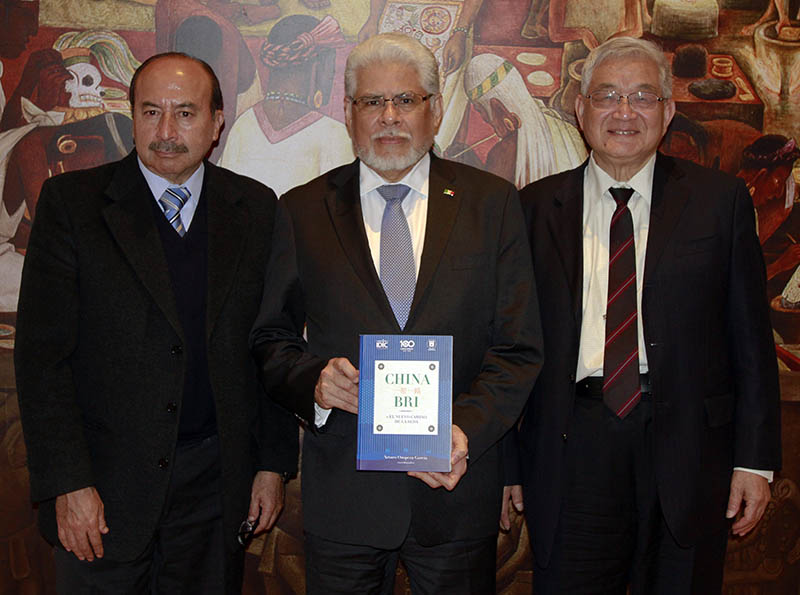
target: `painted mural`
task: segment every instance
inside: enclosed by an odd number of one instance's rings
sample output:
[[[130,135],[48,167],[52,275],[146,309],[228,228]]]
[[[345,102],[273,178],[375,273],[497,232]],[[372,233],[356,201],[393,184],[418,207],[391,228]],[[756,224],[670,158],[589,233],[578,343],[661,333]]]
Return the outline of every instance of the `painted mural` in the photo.
[[[541,177],[579,165],[588,156],[572,111],[587,51],[613,36],[629,35],[656,40],[672,60],[677,114],[661,150],[742,177],[750,188],[765,258],[776,349],[783,378],[800,375],[800,146],[800,0],[0,0],[0,593],[54,593],[51,551],[38,536],[27,489],[27,475],[12,364],[17,297],[22,265],[41,183],[49,176],[118,159],[133,148],[127,89],[136,66],[155,52],[177,49],[202,58],[217,71],[225,100],[225,128],[210,160],[266,183],[279,194],[354,158],[342,117],[344,59],[354,44],[378,32],[401,31],[429,46],[439,61],[446,114],[435,144],[438,154],[492,171],[521,187]],[[247,555],[246,593],[304,593],[304,578],[299,480],[289,483],[287,506],[276,529],[252,542]],[[774,492],[793,505],[769,511],[761,526],[788,522],[785,547],[773,557],[784,565],[776,576],[796,586],[800,581],[800,499],[795,478],[776,481]],[[531,563],[525,527],[519,516],[511,532],[500,536],[498,552],[498,593],[530,593]],[[730,547],[725,589],[732,594],[747,585],[749,550],[759,547],[758,534]],[[396,592],[407,592],[402,578]]]

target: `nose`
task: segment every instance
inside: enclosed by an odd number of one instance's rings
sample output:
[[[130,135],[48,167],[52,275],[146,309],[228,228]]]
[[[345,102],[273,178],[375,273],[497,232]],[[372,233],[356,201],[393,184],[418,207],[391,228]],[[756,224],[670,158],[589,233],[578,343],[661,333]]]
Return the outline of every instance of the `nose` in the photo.
[[[614,116],[620,118],[625,119],[629,119],[634,118],[638,115],[636,111],[631,107],[628,96],[620,97],[620,98],[613,112]]]
[[[391,125],[399,121],[400,117],[400,113],[394,103],[390,100],[385,102],[380,114],[381,122],[387,125]]]
[[[167,111],[161,113],[157,127],[156,133],[159,138],[165,140],[174,138],[175,134],[175,123],[172,114]]]

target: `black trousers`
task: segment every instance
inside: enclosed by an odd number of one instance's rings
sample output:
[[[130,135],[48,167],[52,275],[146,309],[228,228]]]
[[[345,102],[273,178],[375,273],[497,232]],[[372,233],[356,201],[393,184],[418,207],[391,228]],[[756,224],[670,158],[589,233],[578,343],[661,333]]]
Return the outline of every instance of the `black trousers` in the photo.
[[[673,538],[665,522],[659,502],[652,461],[652,403],[648,394],[625,419],[618,419],[598,398],[576,397],[567,450],[567,481],[553,553],[548,568],[534,568],[534,594],[541,595],[558,593],[591,594],[625,594],[629,584],[631,595],[674,595],[687,594],[710,595],[720,593],[728,529],[711,536],[689,548],[681,547]]]
[[[387,550],[366,546],[339,543],[305,533],[306,578],[308,595],[364,594],[377,595],[392,595],[398,560],[402,561],[407,571],[411,592],[415,595],[495,595],[496,535],[481,539],[450,542],[432,546],[422,546],[410,532],[399,549]]]
[[[168,492],[160,521],[153,539],[139,556],[129,561],[114,560],[107,556],[90,562],[78,560],[75,556],[59,547],[56,548],[57,585],[59,593],[65,595],[88,594],[218,594],[231,592],[231,572],[237,579],[239,593],[243,566],[243,552],[226,553],[223,542],[222,505],[220,485],[220,451],[217,435],[199,442],[177,445]],[[226,586],[226,565],[229,577]]]

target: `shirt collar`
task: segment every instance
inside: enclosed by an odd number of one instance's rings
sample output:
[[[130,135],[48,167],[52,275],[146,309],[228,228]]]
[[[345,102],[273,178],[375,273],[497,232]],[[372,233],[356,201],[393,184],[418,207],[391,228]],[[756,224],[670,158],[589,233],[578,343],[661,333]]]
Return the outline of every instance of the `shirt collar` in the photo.
[[[158,200],[167,188],[176,185],[149,170],[144,164],[139,156],[136,157],[141,171],[155,199]],[[186,187],[190,193],[190,197],[188,202],[196,202],[199,198],[202,188],[204,173],[204,164],[201,162],[199,166],[186,182],[182,186]]]
[[[418,194],[427,198],[430,166],[430,153],[426,153],[405,176],[400,180],[396,182],[388,182],[376,172],[362,161],[359,161],[360,189],[360,195],[363,196],[383,185],[390,184],[405,184]]]
[[[653,154],[637,173],[626,182],[621,182],[616,180],[612,177],[596,163],[594,156],[594,152],[592,152],[587,167],[587,181],[598,190],[597,196],[601,196],[611,187],[625,187],[632,188],[647,204],[651,203],[654,172],[657,153]]]

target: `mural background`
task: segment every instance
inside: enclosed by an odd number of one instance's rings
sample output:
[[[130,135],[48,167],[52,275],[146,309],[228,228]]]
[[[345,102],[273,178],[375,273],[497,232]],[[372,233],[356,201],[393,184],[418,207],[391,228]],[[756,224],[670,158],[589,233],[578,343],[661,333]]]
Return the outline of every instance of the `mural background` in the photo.
[[[40,185],[50,175],[118,159],[132,148],[127,89],[134,68],[154,52],[176,49],[200,56],[215,68],[224,90],[226,127],[211,160],[260,180],[280,193],[354,157],[343,123],[343,67],[347,53],[357,42],[377,32],[399,30],[418,38],[434,51],[442,67],[446,113],[436,149],[445,156],[490,170],[521,186],[538,178],[579,164],[587,155],[572,113],[583,59],[591,48],[618,34],[655,39],[675,62],[674,93],[679,111],[661,150],[742,176],[752,190],[765,257],[782,387],[785,463],[773,486],[774,500],[755,534],[730,542],[726,571],[726,593],[798,593],[800,574],[800,217],[797,207],[800,169],[800,33],[800,0],[208,0],[0,0],[0,415],[0,593],[53,593],[52,551],[38,536],[28,490],[25,449],[22,437],[12,363],[19,278]],[[248,549],[245,593],[304,593],[299,479],[288,484],[287,506],[275,530],[253,541]],[[516,515],[513,529],[498,539],[498,593],[530,593],[532,563],[523,519]],[[401,568],[396,592],[408,591]]]

